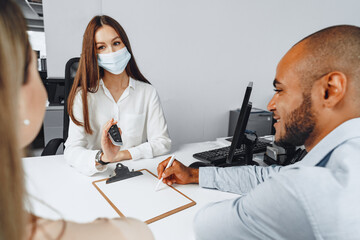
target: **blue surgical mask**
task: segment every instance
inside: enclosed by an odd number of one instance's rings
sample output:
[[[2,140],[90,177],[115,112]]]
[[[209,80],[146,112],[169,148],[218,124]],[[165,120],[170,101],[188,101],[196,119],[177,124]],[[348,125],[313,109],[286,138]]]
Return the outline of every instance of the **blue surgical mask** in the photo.
[[[123,48],[115,52],[103,54],[98,54],[98,65],[113,74],[117,75],[123,72],[125,69],[131,57],[131,55],[128,51],[126,47]]]

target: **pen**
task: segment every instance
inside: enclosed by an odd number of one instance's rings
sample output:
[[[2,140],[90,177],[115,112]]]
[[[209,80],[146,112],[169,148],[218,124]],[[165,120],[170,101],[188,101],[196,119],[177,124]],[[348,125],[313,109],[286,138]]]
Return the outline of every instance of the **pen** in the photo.
[[[171,158],[166,167],[165,170],[171,166],[175,158],[175,155],[172,155]],[[157,191],[160,183],[162,182],[163,178],[162,176],[161,178],[158,182],[155,188],[155,191]]]

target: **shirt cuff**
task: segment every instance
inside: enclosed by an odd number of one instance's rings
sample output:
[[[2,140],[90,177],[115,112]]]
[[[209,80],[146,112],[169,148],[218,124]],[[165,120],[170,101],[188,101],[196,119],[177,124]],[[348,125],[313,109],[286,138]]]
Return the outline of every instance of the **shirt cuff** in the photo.
[[[142,159],[144,158],[149,159],[153,158],[153,151],[150,143],[148,141],[137,146],[127,149],[130,153],[132,157],[132,160]]]
[[[214,186],[215,180],[215,167],[200,167],[199,170],[199,186],[205,188],[216,188],[215,184]]]
[[[134,147],[129,149],[128,150],[132,158],[132,160],[142,159],[140,158],[142,158],[142,154],[140,150],[137,148]]]
[[[103,172],[107,170],[107,165],[103,165],[99,164],[101,165],[95,165],[95,169],[96,168],[98,172]]]

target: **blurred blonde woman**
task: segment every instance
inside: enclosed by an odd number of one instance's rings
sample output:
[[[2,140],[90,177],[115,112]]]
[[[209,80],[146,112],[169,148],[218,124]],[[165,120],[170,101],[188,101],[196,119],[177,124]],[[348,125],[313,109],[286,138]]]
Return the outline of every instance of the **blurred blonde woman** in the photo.
[[[19,239],[145,239],[153,239],[152,235],[146,224],[134,219],[100,219],[87,224],[79,224],[63,220],[53,221],[39,218],[26,212],[23,207],[26,198],[21,157],[21,150],[34,139],[41,126],[45,111],[46,93],[37,71],[35,55],[31,49],[26,31],[26,23],[20,10],[12,0],[0,0],[0,137],[0,153],[1,157],[0,178],[0,239],[14,240]]]

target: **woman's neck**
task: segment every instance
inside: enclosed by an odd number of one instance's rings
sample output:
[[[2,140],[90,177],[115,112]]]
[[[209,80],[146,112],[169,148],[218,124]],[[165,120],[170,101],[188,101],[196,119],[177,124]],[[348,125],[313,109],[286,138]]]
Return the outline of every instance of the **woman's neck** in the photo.
[[[121,89],[123,90],[127,88],[129,84],[129,77],[125,70],[120,74],[119,75],[115,75],[106,71],[105,70],[104,74],[103,78],[102,78],[105,85],[110,91],[117,91]]]
[[[115,102],[118,102],[122,94],[129,85],[129,77],[126,72],[127,71],[123,71],[123,73],[116,75],[110,73],[106,71],[104,72],[103,81],[106,87],[110,92]]]

